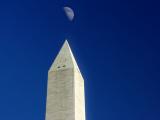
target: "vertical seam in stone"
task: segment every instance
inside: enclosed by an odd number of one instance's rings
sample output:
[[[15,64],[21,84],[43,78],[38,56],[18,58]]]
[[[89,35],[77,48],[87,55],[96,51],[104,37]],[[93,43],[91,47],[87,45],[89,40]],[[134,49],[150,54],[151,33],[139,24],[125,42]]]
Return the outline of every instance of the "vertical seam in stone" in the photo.
[[[74,120],[76,119],[75,112],[75,68],[73,66],[73,95],[74,101],[73,102],[74,106],[73,104],[74,108],[73,106],[74,111],[73,109],[74,115]]]

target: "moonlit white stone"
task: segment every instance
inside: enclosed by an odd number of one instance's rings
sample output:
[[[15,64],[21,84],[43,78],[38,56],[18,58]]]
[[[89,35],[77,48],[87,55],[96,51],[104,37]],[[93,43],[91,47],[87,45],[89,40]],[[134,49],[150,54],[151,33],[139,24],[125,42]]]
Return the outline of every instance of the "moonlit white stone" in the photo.
[[[53,63],[48,73],[48,82],[47,95],[46,114],[46,120],[85,120],[85,112],[84,85],[84,81],[82,76],[80,72],[75,59],[73,55],[69,45],[67,41],[65,41],[59,53]]]

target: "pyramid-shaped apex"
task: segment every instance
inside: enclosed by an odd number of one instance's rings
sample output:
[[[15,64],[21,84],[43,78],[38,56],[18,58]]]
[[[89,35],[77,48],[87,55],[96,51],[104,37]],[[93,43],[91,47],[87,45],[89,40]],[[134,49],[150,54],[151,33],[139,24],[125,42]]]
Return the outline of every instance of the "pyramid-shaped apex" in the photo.
[[[70,48],[69,44],[67,40],[66,39],[63,45],[66,45]]]
[[[77,68],[79,71],[79,69],[76,62],[70,47],[68,42],[66,39],[62,47],[53,63],[49,71],[56,71],[65,69],[70,68]]]

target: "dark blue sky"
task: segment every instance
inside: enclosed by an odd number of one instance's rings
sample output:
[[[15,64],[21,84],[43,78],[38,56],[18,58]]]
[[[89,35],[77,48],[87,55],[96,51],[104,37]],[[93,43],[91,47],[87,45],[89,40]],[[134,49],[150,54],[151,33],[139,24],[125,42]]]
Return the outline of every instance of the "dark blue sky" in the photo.
[[[160,13],[159,2],[154,0],[81,0],[77,1],[73,0],[66,1],[58,0],[1,0],[0,3],[0,96],[0,120],[44,120],[45,112],[45,108],[47,77],[47,72],[52,62],[64,41],[67,37],[85,80],[86,94],[86,112],[87,120],[160,120],[160,46]],[[71,6],[74,10],[76,14],[75,19],[72,23],[68,21],[62,10],[65,5]]]

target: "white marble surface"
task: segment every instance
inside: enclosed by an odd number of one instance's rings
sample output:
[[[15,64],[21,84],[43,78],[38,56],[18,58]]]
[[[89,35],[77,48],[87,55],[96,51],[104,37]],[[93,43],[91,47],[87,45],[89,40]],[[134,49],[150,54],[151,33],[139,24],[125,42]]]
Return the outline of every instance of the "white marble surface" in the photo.
[[[85,109],[84,90],[84,81],[82,76],[80,72],[74,57],[67,41],[65,41],[65,42],[59,53],[56,58],[49,71],[48,76],[48,85],[47,96],[46,115],[46,120],[85,120]]]

